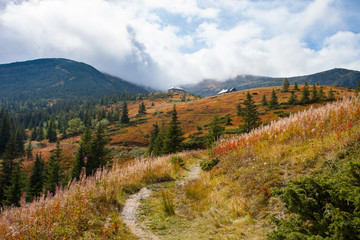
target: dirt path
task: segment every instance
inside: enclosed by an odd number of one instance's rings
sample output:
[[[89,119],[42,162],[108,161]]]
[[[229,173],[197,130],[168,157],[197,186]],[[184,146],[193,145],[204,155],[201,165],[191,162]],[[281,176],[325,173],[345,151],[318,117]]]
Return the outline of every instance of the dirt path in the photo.
[[[149,197],[151,194],[151,190],[145,187],[138,192],[138,193],[131,195],[125,203],[124,207],[121,213],[124,222],[129,228],[133,234],[134,234],[141,239],[146,240],[157,240],[160,239],[149,231],[144,230],[139,224],[136,214],[139,207],[141,203],[140,201],[145,198]]]
[[[138,193],[131,195],[125,203],[124,207],[121,213],[124,223],[128,226],[132,233],[138,237],[142,240],[160,240],[160,238],[155,235],[151,232],[147,230],[140,224],[136,215],[141,204],[141,200],[149,197],[152,192],[150,188],[144,187]],[[201,170],[198,161],[188,167],[186,172],[184,176],[180,179],[176,181],[176,185],[181,186],[194,179],[199,178]]]

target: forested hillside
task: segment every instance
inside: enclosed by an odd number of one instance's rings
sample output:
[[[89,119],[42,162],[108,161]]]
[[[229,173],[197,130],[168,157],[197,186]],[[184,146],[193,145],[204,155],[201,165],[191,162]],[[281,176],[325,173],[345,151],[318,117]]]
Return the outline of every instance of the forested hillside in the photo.
[[[143,93],[147,91],[144,88],[130,83],[117,77],[114,77],[100,72],[93,67],[87,64],[65,59],[53,58],[55,59],[41,59],[23,62],[19,62],[0,65],[0,99],[19,99],[23,100],[28,99],[64,99],[78,97],[97,97],[107,94],[123,92],[132,93]]]

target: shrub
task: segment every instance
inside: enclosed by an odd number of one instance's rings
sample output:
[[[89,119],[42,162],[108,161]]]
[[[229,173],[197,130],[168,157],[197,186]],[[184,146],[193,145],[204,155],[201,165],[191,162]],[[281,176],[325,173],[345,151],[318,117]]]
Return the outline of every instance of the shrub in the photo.
[[[203,160],[200,164],[201,169],[205,171],[210,171],[215,166],[219,163],[220,159],[217,157],[212,159],[210,159],[212,160],[208,159]]]
[[[170,159],[171,164],[181,166],[179,167],[184,167],[185,165],[185,163],[183,159],[179,156],[172,156]]]

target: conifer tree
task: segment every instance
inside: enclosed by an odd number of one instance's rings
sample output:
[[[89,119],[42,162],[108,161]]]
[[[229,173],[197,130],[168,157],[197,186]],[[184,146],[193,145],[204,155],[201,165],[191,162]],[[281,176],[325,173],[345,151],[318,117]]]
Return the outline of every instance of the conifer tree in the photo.
[[[164,141],[166,134],[165,122],[163,120],[161,127],[159,128],[159,132],[154,140],[153,148],[152,151],[152,155],[154,156],[158,156],[164,153]]]
[[[33,198],[39,196],[40,194],[43,190],[45,181],[44,180],[44,176],[45,164],[43,159],[42,158],[41,154],[36,154],[35,159],[35,161],[33,165],[29,181],[29,185],[28,190],[29,188],[28,196],[28,200],[32,202]]]
[[[278,106],[279,105],[277,96],[275,90],[276,89],[273,89],[271,95],[271,97],[268,104],[270,109],[272,109]]]
[[[320,86],[318,97],[319,100],[324,100],[325,99],[324,88],[323,86]]]
[[[93,173],[100,167],[104,167],[109,159],[109,150],[105,148],[109,140],[105,138],[103,124],[98,124],[96,131],[94,135],[90,144],[90,151],[87,162],[86,167],[86,171],[87,175],[89,175]]]
[[[40,125],[38,130],[37,141],[41,141],[44,140],[44,130],[42,126]]]
[[[315,83],[313,86],[313,89],[311,93],[311,99],[314,103],[315,102],[317,101],[319,97],[318,98],[318,94]]]
[[[25,150],[24,149],[24,134],[23,132],[22,134],[20,129],[18,129],[15,134],[16,142],[19,155],[23,155]],[[23,129],[22,131],[24,131]]]
[[[178,119],[175,105],[174,105],[172,113],[172,118],[169,125],[164,142],[164,152],[165,154],[170,153],[175,153],[181,150],[181,145],[184,139],[183,137],[183,133],[181,129],[180,123]]]
[[[31,160],[33,156],[32,153],[32,149],[33,151],[32,147],[31,140],[30,137],[27,145],[27,146],[25,150],[26,154],[26,158],[29,160],[30,158]]]
[[[58,186],[62,183],[63,177],[62,169],[60,164],[62,159],[62,155],[61,154],[62,150],[60,147],[60,141],[58,140],[56,144],[56,148],[51,154],[49,158],[48,169],[47,175],[46,190],[55,194],[56,188]]]
[[[31,141],[35,141],[37,138],[37,132],[35,126],[32,130],[30,137],[30,139]]]
[[[209,130],[207,135],[206,136],[207,144],[208,148],[211,148],[212,144],[218,140],[224,131],[225,129],[226,128],[222,126],[219,118],[218,115],[215,115],[212,121],[210,122],[209,126]]]
[[[1,160],[1,164],[0,187],[0,201],[4,201],[4,190],[9,186],[12,172],[15,166],[16,161],[15,161],[18,156],[18,152],[17,147],[16,140],[15,136],[12,136],[10,140],[8,141],[4,155],[2,162]]]
[[[85,129],[84,133],[82,136],[81,140],[80,145],[75,156],[75,159],[71,173],[71,177],[72,179],[76,179],[78,180],[84,167],[86,168],[85,159],[89,159],[87,158],[90,157],[91,149],[91,138],[92,140],[91,132],[89,124]]]
[[[310,95],[308,88],[308,85],[306,81],[305,80],[304,86],[302,90],[301,100],[300,101],[305,104],[310,102],[309,94]]]
[[[263,106],[267,106],[268,104],[268,100],[267,102],[266,96],[264,93],[262,99],[262,104]]]
[[[241,116],[242,114],[242,107],[240,103],[239,102],[236,106],[236,116]]]
[[[159,128],[157,123],[155,124],[153,124],[153,131],[152,129],[151,134],[150,143],[148,149],[148,153],[150,156],[153,152],[155,144],[155,141],[159,134]]]
[[[330,101],[334,101],[335,99],[334,91],[332,89],[331,87],[328,93],[328,98],[326,98]]]
[[[6,188],[5,191],[5,198],[4,203],[5,205],[9,205],[13,204],[16,206],[20,206],[20,201],[22,194],[25,189],[26,186],[25,181],[26,178],[22,170],[21,165],[20,163],[16,163],[13,170],[11,174],[10,183]]]
[[[11,128],[10,121],[8,114],[8,113],[4,108],[1,110],[0,117],[1,117],[0,122],[0,156],[5,152],[7,143],[10,139],[11,135],[10,132]]]
[[[141,102],[139,105],[138,114],[141,115],[146,114],[146,107],[144,103],[145,102]]]
[[[122,106],[122,113],[120,121],[121,123],[126,124],[130,122],[129,116],[128,115],[128,111],[127,104],[125,101]]]
[[[298,91],[299,90],[297,82],[295,80],[294,87],[294,91]]]
[[[228,113],[225,117],[225,124],[226,126],[233,125],[232,122],[231,115],[229,114]]]
[[[293,105],[296,103],[297,97],[297,96],[294,91],[291,91],[291,94],[288,100],[288,104]]]
[[[286,78],[285,78],[282,84],[282,91],[284,92],[288,92],[290,84],[289,83],[288,79]]]
[[[57,135],[55,125],[52,119],[51,119],[48,126],[47,131],[47,138],[49,141],[50,142],[56,142],[57,140]]]
[[[257,110],[257,108],[253,99],[249,91],[248,91],[246,96],[246,100],[244,102],[244,114],[243,119],[244,123],[241,127],[241,131],[244,132],[250,132],[251,130],[252,129],[257,127],[260,126],[261,122],[261,119],[259,118],[259,114]]]

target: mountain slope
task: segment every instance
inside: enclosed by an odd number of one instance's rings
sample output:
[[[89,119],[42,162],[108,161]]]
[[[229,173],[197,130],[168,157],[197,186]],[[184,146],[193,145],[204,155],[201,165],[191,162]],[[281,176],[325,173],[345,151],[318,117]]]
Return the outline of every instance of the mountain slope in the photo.
[[[147,91],[143,88],[135,85],[118,78],[100,72],[90,65],[66,59],[61,59],[56,58],[52,59],[41,59],[0,65],[0,96],[7,98],[14,96],[20,96],[23,98],[37,97],[44,98],[58,98],[98,96],[106,93],[117,92],[127,92],[138,93]]]
[[[188,85],[182,86],[187,92],[203,96],[209,96],[217,94],[220,90],[234,87],[238,90],[242,90],[246,89],[263,87],[276,86],[280,86],[285,78],[274,78],[262,76],[243,75],[224,81],[209,80],[204,80],[198,84],[192,85]],[[302,84],[306,81],[310,84],[319,83],[320,85],[337,86],[356,88],[358,83],[360,82],[360,72],[356,71],[338,68],[310,75],[294,77],[288,78],[290,84],[294,84],[295,80],[298,84]]]

